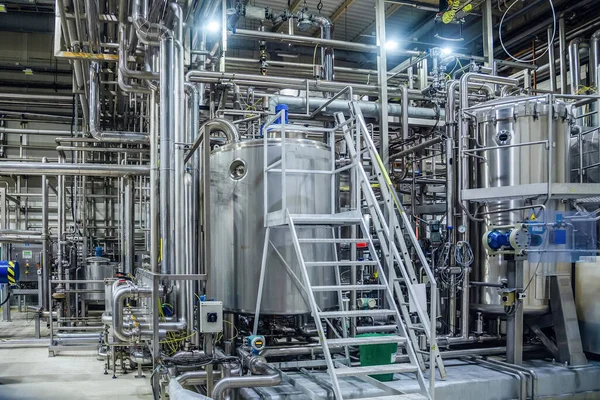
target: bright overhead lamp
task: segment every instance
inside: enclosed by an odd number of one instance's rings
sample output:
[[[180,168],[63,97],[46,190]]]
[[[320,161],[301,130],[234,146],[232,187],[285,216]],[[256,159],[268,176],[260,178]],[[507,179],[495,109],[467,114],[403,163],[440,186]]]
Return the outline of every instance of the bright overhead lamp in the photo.
[[[4,4],[0,4],[0,13],[7,13],[6,5]]]
[[[388,50],[393,50],[397,48],[398,47],[398,43],[392,40],[387,40],[385,44],[385,48]]]
[[[444,47],[446,48],[442,48],[441,51],[442,55],[447,56],[452,54],[453,53],[453,49],[448,47]]]
[[[210,32],[216,32],[220,29],[220,25],[219,22],[215,21],[211,21],[206,25],[206,29]]]

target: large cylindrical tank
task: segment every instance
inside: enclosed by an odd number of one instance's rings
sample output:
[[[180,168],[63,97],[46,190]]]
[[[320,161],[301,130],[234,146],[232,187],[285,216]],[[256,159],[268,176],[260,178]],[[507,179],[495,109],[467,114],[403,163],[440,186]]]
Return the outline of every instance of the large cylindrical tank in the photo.
[[[211,154],[210,231],[211,267],[210,274],[211,296],[223,302],[224,309],[233,313],[255,313],[265,234],[264,219],[264,148],[262,139],[229,144],[214,150]],[[270,242],[274,245],[268,247],[266,271],[260,313],[272,315],[288,315],[310,313],[309,309],[295,280],[287,269],[286,264],[297,278],[303,280],[288,227],[271,228]],[[290,213],[325,214],[331,213],[330,204],[331,176],[322,174],[287,174],[286,183],[287,194],[286,201]],[[329,148],[322,143],[304,139],[286,139],[286,169],[327,170],[331,169],[331,153]],[[282,206],[282,185],[280,173],[270,172],[268,184],[268,212],[280,210]],[[334,246],[330,244],[315,244],[302,247],[305,261],[319,261],[332,260],[334,256]],[[335,285],[335,268],[309,268],[310,279],[313,285]],[[281,139],[268,139],[267,159],[269,164],[281,159]],[[302,228],[299,237],[329,238],[334,234],[330,228]],[[337,305],[337,295],[333,293],[319,293],[317,300],[322,310]]]
[[[483,188],[506,187],[507,192],[517,185],[542,184],[548,183],[548,147],[542,142],[549,139],[555,142],[555,146],[550,146],[551,157],[550,180],[555,183],[569,182],[569,128],[565,104],[558,101],[554,103],[554,117],[549,131],[550,108],[544,98],[515,97],[509,102],[504,98],[483,104],[481,109],[475,113],[477,126],[477,143],[471,142],[470,147],[497,147],[499,148],[476,154],[485,157],[475,159],[477,182],[475,187]],[[548,286],[546,280],[547,274],[563,270],[566,265],[531,262],[525,260],[522,264],[523,284],[527,285],[531,281],[523,304],[525,313],[544,313],[548,307]],[[485,230],[493,226],[510,225],[524,221],[534,212],[539,212],[540,208],[495,213],[499,211],[526,206],[524,197],[516,196],[510,199],[498,201],[491,199],[487,200],[483,209],[484,213],[493,213],[485,215]],[[477,280],[490,283],[498,283],[507,277],[507,263],[504,255],[489,255],[484,251],[480,251],[481,259],[474,264],[474,275]],[[481,287],[475,299],[474,308],[487,312],[496,313],[504,312],[497,288]],[[546,210],[560,210],[563,206],[557,201],[550,201],[546,206]],[[545,196],[539,196],[540,200],[533,200],[533,204],[545,203]],[[541,142],[534,145],[518,145],[532,142]]]
[[[113,278],[115,275],[116,269],[115,265],[111,264],[109,259],[101,257],[88,257],[83,271],[83,279],[88,280],[104,280],[108,278]],[[104,303],[105,289],[104,283],[88,283],[81,285],[85,289],[95,291],[82,294],[83,299],[89,302],[93,302]]]

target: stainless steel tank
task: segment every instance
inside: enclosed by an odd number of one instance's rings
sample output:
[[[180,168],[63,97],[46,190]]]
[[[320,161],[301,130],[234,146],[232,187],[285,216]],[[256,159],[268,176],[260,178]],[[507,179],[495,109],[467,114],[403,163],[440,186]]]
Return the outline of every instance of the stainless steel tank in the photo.
[[[507,98],[491,101],[482,105],[483,109],[475,112],[477,124],[477,143],[472,142],[470,147],[499,147],[496,149],[477,154],[486,158],[473,158],[477,176],[477,188],[506,187],[507,192],[517,185],[542,184],[548,183],[548,151],[542,142],[548,140],[548,134],[557,145],[550,146],[551,156],[551,181],[557,183],[569,182],[569,124],[566,118],[566,105],[562,102],[554,102],[554,116],[551,129],[549,132],[549,106],[544,98],[515,97],[507,104]],[[527,296],[523,303],[525,313],[544,313],[548,307],[548,289],[546,279],[548,274],[562,271],[567,266],[559,264],[531,263],[524,260],[522,268],[524,286],[531,282],[527,292]],[[485,203],[484,212],[494,212],[485,216],[485,230],[492,226],[509,225],[521,222],[531,215],[532,209],[494,213],[526,205],[524,196],[515,196],[507,200],[495,201],[489,198]],[[488,256],[485,251],[480,251],[481,259],[473,266],[479,270],[474,271],[474,279],[485,282],[498,283],[507,277],[507,263],[502,255]],[[496,288],[481,287],[472,307],[486,312],[499,313],[505,312]],[[546,206],[546,210],[561,210],[563,206],[557,201],[550,201]],[[543,203],[545,198],[541,195],[539,200],[533,200],[533,204]],[[540,142],[539,144],[518,146],[529,142]]]
[[[225,145],[213,151],[210,158],[211,176],[210,210],[211,226],[210,242],[211,254],[211,266],[210,281],[213,298],[222,301],[226,311],[241,313],[255,313],[265,233],[264,220],[263,139]],[[298,278],[302,279],[288,226],[271,229],[271,241],[278,251],[269,245],[267,259],[267,265],[260,313],[278,315],[302,314],[311,312],[294,279],[286,269],[285,262]],[[329,175],[309,174],[287,174],[287,206],[291,213],[330,213],[330,200],[331,180]],[[331,150],[322,143],[304,139],[286,139],[287,169],[331,169]],[[270,173],[268,185],[268,212],[281,210],[282,192],[281,173]],[[306,261],[332,260],[334,247],[330,244],[316,244],[302,247]],[[335,269],[318,269],[309,270],[312,285],[332,285],[335,281]],[[268,142],[268,164],[281,158],[281,139],[271,138]],[[301,229],[300,237],[330,238],[334,232],[328,228]],[[317,300],[322,310],[337,305],[337,295],[333,293],[319,293]]]
[[[113,278],[115,275],[116,269],[115,265],[111,264],[109,259],[101,257],[88,257],[83,271],[83,279],[88,280],[103,280],[109,278]],[[83,299],[89,302],[93,302],[104,303],[105,295],[105,283],[88,283],[81,285],[84,289],[96,291],[82,294]]]

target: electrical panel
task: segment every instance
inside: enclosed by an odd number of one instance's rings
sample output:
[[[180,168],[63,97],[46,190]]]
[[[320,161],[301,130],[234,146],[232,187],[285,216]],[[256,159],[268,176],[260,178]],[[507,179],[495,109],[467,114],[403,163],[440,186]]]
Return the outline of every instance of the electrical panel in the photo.
[[[223,331],[223,307],[221,301],[201,301],[199,304],[200,318],[200,322],[199,327],[200,333],[218,333]]]

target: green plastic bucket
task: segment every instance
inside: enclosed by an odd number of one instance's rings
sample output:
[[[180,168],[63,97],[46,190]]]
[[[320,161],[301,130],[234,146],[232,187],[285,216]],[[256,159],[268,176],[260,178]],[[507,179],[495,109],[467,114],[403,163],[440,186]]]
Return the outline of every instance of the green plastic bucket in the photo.
[[[360,366],[368,366],[387,365],[395,363],[396,354],[398,346],[397,343],[387,343],[383,344],[359,345],[360,359]],[[393,373],[386,374],[372,375],[371,377],[382,382],[393,381]],[[383,334],[374,333],[370,334],[365,334],[357,335],[357,337],[370,337],[391,336],[388,334]]]

